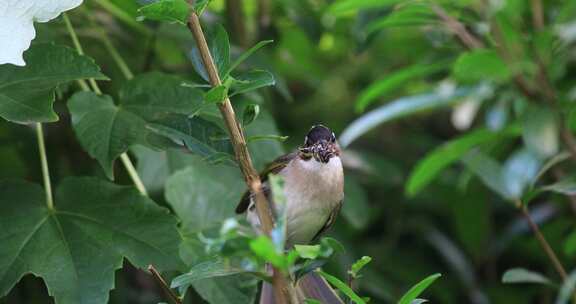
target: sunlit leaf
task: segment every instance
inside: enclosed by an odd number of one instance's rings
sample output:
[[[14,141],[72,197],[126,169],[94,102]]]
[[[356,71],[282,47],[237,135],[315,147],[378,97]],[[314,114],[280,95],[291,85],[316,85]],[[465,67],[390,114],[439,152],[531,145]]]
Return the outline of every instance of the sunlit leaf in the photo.
[[[4,227],[0,231],[0,238],[4,241],[0,249],[0,296],[4,296],[25,274],[32,273],[43,279],[51,296],[60,304],[97,303],[108,303],[109,292],[114,286],[115,270],[121,268],[125,258],[137,267],[145,268],[152,263],[159,271],[183,269],[178,255],[179,235],[176,229],[176,219],[166,210],[139,193],[132,187],[119,186],[94,178],[66,178],[57,189],[55,197],[55,210],[49,210],[44,203],[45,194],[40,186],[22,181],[8,181],[0,183],[0,221]]]
[[[447,63],[443,62],[426,65],[427,64],[418,64],[396,71],[373,83],[361,92],[355,103],[356,112],[361,112],[378,98],[386,95],[405,84],[411,80],[431,74],[447,67]]]
[[[187,23],[190,12],[190,8],[186,0],[156,0],[156,1],[140,8],[138,12],[144,17],[151,20],[175,22],[185,25]]]
[[[503,82],[509,79],[510,73],[506,65],[494,50],[478,49],[460,55],[453,68],[453,75],[459,80],[467,82],[473,82],[491,80]]]
[[[229,276],[232,275],[246,272],[246,270],[239,268],[233,267],[220,258],[216,258],[211,260],[206,261],[193,266],[190,271],[173,279],[170,286],[172,288],[178,288],[183,286],[192,284],[194,282],[201,280],[217,277]]]
[[[20,67],[9,64],[0,65],[0,117],[10,121],[22,123],[58,121],[58,117],[51,107],[54,101],[54,91],[57,85],[74,80],[87,78],[106,79],[98,67],[91,58],[79,55],[76,51],[67,47],[48,44],[36,44],[23,54],[28,66]]]
[[[223,102],[227,97],[228,89],[226,86],[222,85],[211,88],[204,96],[204,99],[206,103],[211,104]]]
[[[294,245],[294,248],[301,258],[306,259],[314,259],[318,257],[320,255],[321,251],[321,246],[319,245]]]
[[[390,6],[402,2],[399,0],[365,0],[361,1],[355,0],[339,0],[332,3],[328,10],[331,13],[335,15],[341,15],[350,14],[362,9],[372,9],[374,8]]]
[[[551,284],[550,280],[545,276],[537,272],[532,271],[522,268],[515,268],[507,270],[503,275],[502,278],[502,283],[528,283],[547,284]]]
[[[426,289],[436,280],[440,277],[441,277],[441,274],[437,273],[438,274],[431,275],[426,278],[415,285],[409,290],[405,293],[399,301],[398,304],[411,304],[413,300],[414,300]]]
[[[372,258],[368,256],[364,256],[362,257],[352,264],[350,271],[349,269],[349,273],[353,278],[357,278],[359,277],[359,273],[366,265],[372,261]]]
[[[329,283],[343,293],[349,298],[356,304],[366,304],[366,302],[359,296],[345,283],[336,277],[324,272],[320,270],[317,270],[317,273],[321,275]]]
[[[340,144],[345,147],[361,136],[379,125],[390,121],[421,112],[451,105],[457,102],[462,97],[472,93],[472,90],[467,88],[460,88],[451,93],[447,94],[439,92],[425,94],[400,98],[382,106],[372,111],[365,114],[350,124],[346,128],[342,133],[339,140]]]
[[[439,20],[429,4],[425,2],[417,2],[416,1],[400,5],[394,9],[394,11],[387,15],[374,21],[367,25],[366,30],[370,32],[392,27],[407,26],[421,26],[439,23]]]

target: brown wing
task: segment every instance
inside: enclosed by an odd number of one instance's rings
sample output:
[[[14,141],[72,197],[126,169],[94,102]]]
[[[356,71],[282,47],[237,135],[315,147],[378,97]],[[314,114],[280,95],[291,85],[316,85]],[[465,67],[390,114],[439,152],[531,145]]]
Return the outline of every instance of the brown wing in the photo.
[[[332,211],[329,216],[322,228],[316,233],[312,240],[313,241],[317,240],[322,234],[334,224],[343,204],[343,201],[340,201],[337,205]]]
[[[260,178],[263,185],[268,179],[268,174],[276,174],[286,167],[289,162],[297,156],[297,152],[293,152],[279,157],[267,165],[265,169],[260,173]],[[246,211],[250,204],[251,193],[248,189],[243,195],[235,210],[237,214],[242,213]]]

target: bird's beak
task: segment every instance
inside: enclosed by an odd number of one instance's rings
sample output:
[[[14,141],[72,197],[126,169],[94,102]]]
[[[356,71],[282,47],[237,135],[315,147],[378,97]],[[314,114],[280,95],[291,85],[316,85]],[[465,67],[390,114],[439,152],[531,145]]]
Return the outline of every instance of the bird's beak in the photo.
[[[318,159],[323,163],[328,163],[333,156],[336,155],[336,148],[334,144],[330,142],[324,141],[323,141],[319,143],[318,154]]]

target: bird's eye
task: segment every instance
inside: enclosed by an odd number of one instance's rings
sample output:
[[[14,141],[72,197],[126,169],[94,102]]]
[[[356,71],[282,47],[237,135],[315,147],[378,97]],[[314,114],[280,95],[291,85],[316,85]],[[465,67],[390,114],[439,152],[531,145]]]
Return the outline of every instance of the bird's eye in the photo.
[[[332,131],[331,142],[335,143],[333,142],[336,142],[336,138],[334,133]]]

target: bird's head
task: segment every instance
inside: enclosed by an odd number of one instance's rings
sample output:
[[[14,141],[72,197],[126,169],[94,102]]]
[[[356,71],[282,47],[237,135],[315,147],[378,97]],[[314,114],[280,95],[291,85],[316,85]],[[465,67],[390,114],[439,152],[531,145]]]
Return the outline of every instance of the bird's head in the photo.
[[[322,125],[314,125],[305,137],[304,144],[299,149],[299,157],[305,160],[309,160],[313,158],[317,161],[323,163],[328,163],[332,157],[339,156],[340,151],[336,141],[335,134],[328,128]]]

